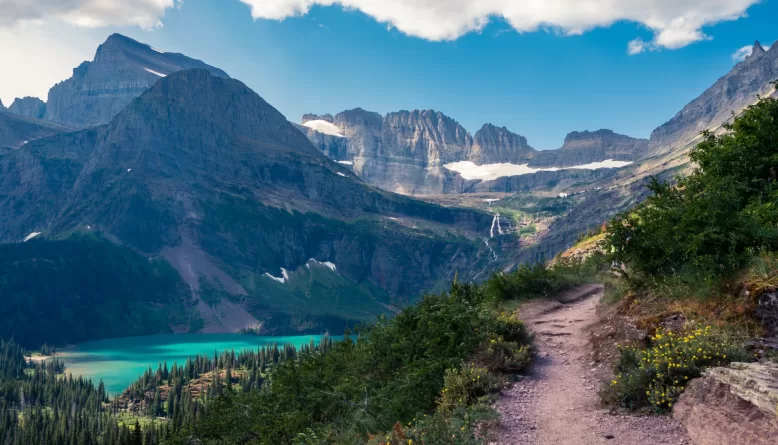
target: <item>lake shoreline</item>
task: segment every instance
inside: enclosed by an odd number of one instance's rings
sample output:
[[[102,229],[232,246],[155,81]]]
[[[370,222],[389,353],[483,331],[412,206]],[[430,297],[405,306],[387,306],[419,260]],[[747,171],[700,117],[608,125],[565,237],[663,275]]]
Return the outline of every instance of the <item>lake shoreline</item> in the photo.
[[[80,377],[91,379],[95,386],[102,380],[108,394],[112,397],[119,395],[150,368],[155,369],[164,363],[170,368],[175,364],[184,365],[189,358],[193,358],[197,355],[211,357],[216,353],[231,351],[238,353],[244,350],[254,350],[264,347],[283,346],[287,344],[299,347],[313,342],[318,344],[324,336],[320,335],[285,336],[259,336],[251,334],[157,334],[146,336],[123,337],[90,341],[58,350],[55,356],[65,364],[65,374],[76,378]]]

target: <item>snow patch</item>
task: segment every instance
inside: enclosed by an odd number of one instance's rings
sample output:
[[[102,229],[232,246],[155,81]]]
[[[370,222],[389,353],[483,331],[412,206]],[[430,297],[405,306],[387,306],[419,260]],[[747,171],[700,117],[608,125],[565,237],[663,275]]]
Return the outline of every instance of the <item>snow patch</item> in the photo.
[[[131,167],[130,169],[129,167],[127,170],[128,173],[132,171]]]
[[[28,236],[24,238],[23,242],[26,242],[36,237],[42,233],[40,232],[33,232],[28,235]]]
[[[148,72],[154,74],[160,77],[164,77],[167,75],[156,71],[152,70],[148,68],[143,68]]]
[[[337,174],[338,175],[344,177],[346,177],[346,175],[340,172],[336,172]]]
[[[568,167],[570,169],[587,169],[592,170],[604,168],[620,168],[632,164],[632,161],[618,161],[611,159],[606,160],[578,166]]]
[[[339,164],[348,165],[350,166],[354,164],[353,163],[352,161],[337,161]]]
[[[158,49],[151,46],[149,46],[150,49],[158,53],[162,54],[166,53],[163,51]]]
[[[337,271],[336,265],[333,263],[328,261],[322,262],[319,261],[313,258],[311,258],[306,265],[309,269],[310,267],[310,263],[312,263],[320,265],[328,268],[335,272]]]
[[[568,169],[584,169],[593,170],[603,168],[620,168],[633,163],[628,161],[618,161],[611,159],[577,166],[565,167],[533,168],[528,166],[528,164],[518,164],[502,163],[478,165],[470,161],[463,161],[446,164],[443,167],[451,171],[458,172],[465,180],[483,180],[485,181],[494,180],[501,177],[526,175],[542,171],[556,171]]]
[[[26,141],[22,141],[22,145],[26,145],[29,141],[25,140]]]
[[[333,124],[324,120],[312,120],[304,123],[303,125],[316,131],[326,134],[338,137],[345,137],[341,132],[340,128]]]
[[[289,281],[289,278],[287,270],[281,267],[282,277],[276,277],[266,272],[264,275],[278,282],[283,284]]]

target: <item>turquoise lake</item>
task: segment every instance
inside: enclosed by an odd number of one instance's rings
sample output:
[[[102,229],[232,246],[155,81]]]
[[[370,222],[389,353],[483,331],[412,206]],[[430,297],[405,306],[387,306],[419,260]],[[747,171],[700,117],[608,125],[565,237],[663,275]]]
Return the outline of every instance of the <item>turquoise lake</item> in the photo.
[[[253,349],[264,346],[291,344],[299,347],[313,340],[318,343],[322,336],[318,335],[300,336],[260,336],[236,334],[163,334],[150,336],[115,338],[88,342],[57,351],[56,357],[65,363],[66,371],[75,377],[80,376],[92,379],[95,385],[102,379],[109,395],[116,395],[131,384],[150,366],[156,370],[157,364],[166,361],[169,368],[175,363],[184,364],[187,358],[198,354],[211,356],[216,352],[233,350],[237,353],[242,350]]]

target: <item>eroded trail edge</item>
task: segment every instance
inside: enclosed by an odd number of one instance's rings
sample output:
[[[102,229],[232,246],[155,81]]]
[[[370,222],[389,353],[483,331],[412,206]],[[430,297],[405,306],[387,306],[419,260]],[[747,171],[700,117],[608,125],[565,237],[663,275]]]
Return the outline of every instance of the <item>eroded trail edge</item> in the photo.
[[[602,286],[590,285],[578,288],[561,297],[560,301],[534,301],[521,306],[521,317],[535,336],[535,345],[539,353],[527,377],[503,392],[495,407],[501,416],[501,427],[497,433],[498,439],[492,444],[507,445],[527,444],[548,445],[617,444],[621,445],[666,444],[690,444],[689,440],[683,428],[671,418],[662,416],[635,416],[624,414],[614,414],[600,405],[598,391],[602,383],[598,378],[610,364],[592,362],[592,349],[589,340],[589,331],[597,328],[596,307],[602,295]]]

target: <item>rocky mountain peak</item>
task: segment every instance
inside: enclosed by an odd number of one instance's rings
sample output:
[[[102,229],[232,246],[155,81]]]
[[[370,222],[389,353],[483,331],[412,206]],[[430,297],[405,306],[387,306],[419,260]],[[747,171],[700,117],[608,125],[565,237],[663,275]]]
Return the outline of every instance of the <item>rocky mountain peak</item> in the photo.
[[[484,124],[481,129],[477,131],[474,137],[474,143],[472,153],[469,160],[478,164],[505,163],[519,163],[528,160],[534,150],[531,146],[529,146],[525,137],[512,132],[505,127],[498,127],[492,124]]]
[[[730,72],[720,78],[703,93],[688,104],[671,119],[653,131],[650,138],[651,154],[656,155],[679,149],[685,149],[696,144],[702,131],[707,130],[716,131],[725,123],[731,121],[733,113],[739,114],[745,107],[757,102],[757,96],[773,94],[774,90],[770,83],[778,78],[778,51],[774,47],[778,46],[774,44],[769,51],[765,51],[759,42],[755,42],[752,54],[744,62],[736,64]]]
[[[1,99],[0,102],[0,111],[4,111],[5,110],[5,106],[3,104]]]
[[[288,122],[283,115],[240,81],[217,76],[205,69],[192,69],[176,72],[160,80],[151,88],[134,101],[112,121],[108,128],[108,132],[122,137],[126,134],[134,134],[137,139],[147,138],[151,141],[159,138],[173,142],[175,146],[190,151],[186,146],[192,146],[190,155],[199,154],[195,147],[223,147],[250,141],[253,147],[261,147],[270,151],[281,149],[286,152],[290,147],[300,152],[319,155],[307,138]],[[156,145],[136,143],[134,148]],[[170,145],[156,144],[170,149]],[[171,130],[177,134],[172,135],[166,134]]]
[[[602,129],[594,131],[574,131],[567,134],[564,140],[563,149],[585,145],[590,145],[597,144],[603,141],[628,138],[628,136],[617,134],[611,130],[607,129]]]
[[[333,123],[342,128],[345,128],[353,126],[366,125],[372,127],[380,127],[383,117],[378,113],[367,111],[358,107],[351,110],[347,110],[339,113],[334,116]]]
[[[746,60],[751,60],[749,59],[757,58],[761,56],[767,52],[763,47],[757,39],[754,44],[752,51],[750,55],[746,57]]]
[[[311,114],[305,114],[303,115],[301,123],[304,124],[309,121],[320,120],[331,123],[335,122],[334,121],[334,117],[328,113],[323,115]]]
[[[9,112],[37,119],[43,119],[46,111],[46,104],[40,99],[36,97],[30,97],[28,96],[23,98],[16,98],[8,109]]]
[[[229,77],[224,71],[180,54],[164,52],[120,34],[114,34],[98,47],[93,61],[83,63],[73,70],[73,77],[54,86],[49,92],[46,114],[46,119],[76,127],[91,127],[107,123],[134,99],[145,91],[161,78],[172,73],[186,69],[199,68],[205,69],[218,76]]]

